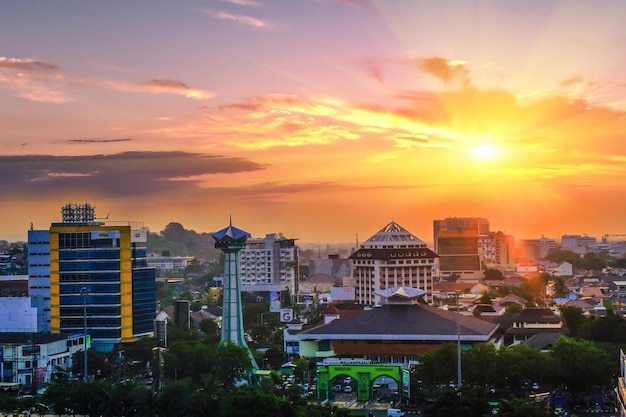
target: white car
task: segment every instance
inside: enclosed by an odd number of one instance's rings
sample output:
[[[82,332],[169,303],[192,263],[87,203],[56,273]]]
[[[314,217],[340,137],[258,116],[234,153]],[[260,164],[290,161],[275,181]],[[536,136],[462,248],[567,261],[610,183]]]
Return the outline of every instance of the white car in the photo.
[[[389,408],[387,411],[387,416],[390,417],[402,417],[406,414],[401,410],[396,408]]]

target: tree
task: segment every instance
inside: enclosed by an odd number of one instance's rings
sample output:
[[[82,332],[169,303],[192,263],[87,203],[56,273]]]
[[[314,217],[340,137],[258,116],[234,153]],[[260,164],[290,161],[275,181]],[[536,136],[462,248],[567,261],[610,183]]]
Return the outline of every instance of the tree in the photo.
[[[211,319],[204,319],[200,321],[199,325],[199,329],[204,333],[207,335],[212,334],[217,334],[219,331],[219,327],[215,321]]]
[[[268,340],[272,334],[272,332],[267,326],[263,324],[257,323],[252,326],[249,331],[250,336],[256,345],[257,346],[262,346],[267,345]]]
[[[238,382],[247,379],[248,376],[252,369],[252,365],[247,348],[242,348],[237,346],[232,343],[223,343],[218,345],[216,354],[219,358],[214,370],[214,374],[225,390],[232,389]]]
[[[498,407],[498,415],[501,417],[552,417],[554,414],[550,408],[549,405],[544,402],[534,402],[525,398],[513,398],[509,400],[502,400]]]
[[[484,272],[484,279],[487,280],[503,280],[503,275],[501,271],[496,269],[486,269]]]
[[[449,343],[419,356],[419,364],[414,367],[416,378],[427,385],[447,384],[451,381],[457,380],[457,348],[456,344]]]
[[[459,392],[448,388],[441,390],[434,403],[426,407],[424,415],[428,417],[446,417],[453,416],[476,417],[480,417],[484,416],[488,409],[488,404],[485,391],[479,387],[462,387]]]
[[[559,337],[552,346],[550,368],[553,369],[555,381],[566,385],[572,395],[582,392],[588,392],[592,385],[598,385],[609,384],[612,373],[613,366],[613,361],[609,360],[608,355],[593,342],[587,340]]]
[[[578,334],[580,329],[585,322],[585,318],[583,315],[583,311],[581,308],[573,306],[560,306],[559,309],[560,313],[565,326],[568,330],[568,335],[575,338]]]
[[[569,291],[565,285],[565,279],[559,276],[554,278],[554,285],[555,295],[558,297],[562,297],[568,294],[570,292]]]
[[[474,346],[470,350],[462,352],[462,375],[465,382],[471,384],[485,386],[493,382],[495,376],[497,360],[497,352],[493,343],[484,343]]]
[[[270,368],[276,370],[280,369],[280,367],[286,360],[286,355],[282,350],[275,346],[271,346],[265,353],[263,359],[267,358]]]

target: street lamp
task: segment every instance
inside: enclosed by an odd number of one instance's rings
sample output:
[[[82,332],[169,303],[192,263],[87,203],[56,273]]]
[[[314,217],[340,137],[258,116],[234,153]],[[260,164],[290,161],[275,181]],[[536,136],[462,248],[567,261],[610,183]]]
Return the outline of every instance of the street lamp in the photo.
[[[83,381],[86,382],[88,381],[88,369],[87,346],[87,323],[86,304],[86,300],[88,293],[89,295],[89,290],[85,287],[80,287],[80,293],[83,297],[83,319],[84,341],[84,360],[83,367],[84,372]]]

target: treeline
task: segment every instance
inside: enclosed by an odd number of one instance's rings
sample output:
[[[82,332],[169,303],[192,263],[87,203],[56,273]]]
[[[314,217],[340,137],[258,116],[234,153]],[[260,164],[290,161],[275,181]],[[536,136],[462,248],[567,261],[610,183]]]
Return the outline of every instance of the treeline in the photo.
[[[598,253],[590,252],[583,255],[582,256],[570,250],[558,250],[556,249],[551,251],[544,259],[556,263],[568,262],[575,267],[591,270],[601,270],[607,266],[618,267],[626,267],[626,258],[622,258],[616,259],[610,256],[607,251],[602,251]]]

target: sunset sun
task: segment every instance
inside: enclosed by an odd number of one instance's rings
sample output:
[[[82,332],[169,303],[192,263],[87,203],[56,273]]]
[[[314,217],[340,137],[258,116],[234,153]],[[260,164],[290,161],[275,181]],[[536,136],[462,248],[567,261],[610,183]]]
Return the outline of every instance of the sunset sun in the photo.
[[[495,146],[489,145],[479,145],[474,147],[473,147],[471,151],[473,155],[477,158],[482,159],[491,159],[496,158],[499,152]]]

